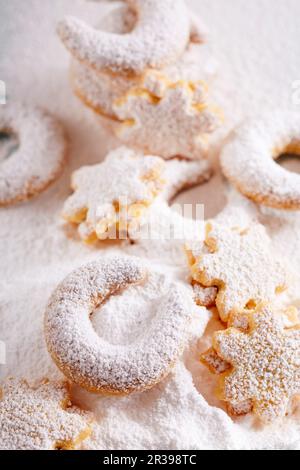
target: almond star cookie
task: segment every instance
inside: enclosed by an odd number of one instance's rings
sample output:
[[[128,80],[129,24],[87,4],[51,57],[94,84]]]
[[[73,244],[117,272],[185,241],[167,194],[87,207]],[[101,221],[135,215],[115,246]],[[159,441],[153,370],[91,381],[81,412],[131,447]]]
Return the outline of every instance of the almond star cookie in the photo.
[[[284,264],[275,256],[271,249],[271,240],[262,225],[256,224],[242,230],[232,229],[217,223],[207,223],[205,245],[198,250],[194,248],[194,256],[189,255],[190,260],[194,258],[195,262],[191,267],[193,280],[207,287],[218,287],[218,293],[216,299],[216,304],[222,321],[228,322],[231,316],[235,314],[253,310],[258,304],[262,302],[275,300],[288,286],[288,275]]]
[[[92,418],[91,414],[81,410],[71,404],[67,382],[52,382],[44,381],[35,387],[31,387],[24,379],[9,378],[0,387],[0,450],[68,450],[75,449],[91,434]]]
[[[219,111],[208,104],[206,96],[206,86],[204,82],[189,82],[184,80],[171,84],[166,81],[160,80],[160,88],[156,90],[155,83],[158,83],[155,74],[152,72],[144,77],[144,82],[138,88],[133,88],[122,98],[115,103],[114,111],[121,123],[117,133],[120,140],[126,144],[152,154],[157,154],[165,158],[177,156],[193,159],[203,157],[207,154],[209,136],[220,125],[222,118]]]
[[[215,333],[213,341],[213,347],[221,358],[231,364],[232,368],[221,376],[220,385],[218,393],[219,397],[227,402],[235,408],[251,401],[253,405],[253,411],[264,423],[269,423],[283,416],[287,413],[289,403],[294,396],[300,394],[300,331],[299,326],[292,328],[286,329],[284,317],[270,304],[262,304],[253,312],[249,313],[249,333],[244,333],[235,328],[231,328]]]
[[[148,206],[152,203],[164,186],[165,182],[161,178],[165,163],[160,157],[150,156],[144,156],[126,147],[122,147],[109,153],[103,163],[87,167],[82,167],[73,174],[71,185],[74,192],[66,201],[63,210],[63,217],[68,221],[79,225],[79,233],[82,239],[87,242],[93,242],[99,239],[107,239],[112,228],[118,234],[124,232],[128,233],[130,228],[134,226]]]

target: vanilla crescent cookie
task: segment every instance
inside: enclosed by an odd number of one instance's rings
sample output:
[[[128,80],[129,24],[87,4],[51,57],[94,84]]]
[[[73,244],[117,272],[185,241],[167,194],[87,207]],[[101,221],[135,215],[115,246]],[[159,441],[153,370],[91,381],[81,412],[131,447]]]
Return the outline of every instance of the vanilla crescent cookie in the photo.
[[[213,171],[209,161],[207,159],[193,160],[178,158],[173,158],[165,161],[163,177],[165,184],[159,196],[168,202],[170,202],[181,192],[206,182],[211,178]]]
[[[58,178],[62,170],[66,152],[66,142],[62,126],[50,115],[39,108],[20,104],[9,104],[0,107],[0,133],[15,136],[18,142],[18,148],[10,155],[0,163],[0,206],[7,206],[11,204],[26,200],[40,193]]]
[[[111,229],[116,231],[116,235],[122,232],[128,233],[130,227],[136,223],[146,209],[153,201],[162,189],[164,182],[161,178],[165,163],[161,158],[153,156],[144,156],[126,147],[121,147],[108,154],[104,162],[91,166],[83,167],[73,173],[71,186],[74,192],[65,202],[63,210],[63,216],[67,221],[79,224],[79,233],[82,239],[89,243],[100,239],[106,239],[109,235]]]
[[[121,35],[108,33],[104,31],[99,31],[87,25],[83,22],[73,17],[68,17],[60,22],[57,29],[59,35],[67,48],[77,60],[81,61],[89,66],[101,71],[105,70],[115,73],[141,74],[145,70],[149,68],[160,68],[175,61],[183,52],[187,45],[191,35],[200,38],[199,25],[192,20],[184,0],[127,0],[128,5],[137,13],[137,19],[134,28],[129,33]]]
[[[64,374],[71,380],[89,391],[100,393],[124,394],[149,389],[161,380],[167,375],[181,353],[188,338],[189,323],[192,310],[189,292],[179,284],[170,281],[168,292],[160,301],[157,310],[146,331],[137,336],[132,343],[124,345],[111,344],[97,335],[89,319],[93,311],[114,294],[125,289],[131,285],[141,284],[147,281],[147,270],[138,259],[125,257],[112,257],[87,264],[70,274],[58,287],[50,299],[45,316],[45,333],[48,349],[53,359]]]
[[[217,223],[208,223],[204,248],[200,243],[200,250],[194,249],[194,263],[191,267],[192,276],[194,280],[207,287],[218,287],[216,303],[222,321],[227,322],[231,315],[254,309],[261,301],[274,301],[288,286],[289,275],[283,263],[273,254],[271,240],[262,225],[256,224],[240,231]]]
[[[253,402],[253,412],[264,422],[269,423],[286,415],[291,398],[300,393],[300,327],[285,329],[283,318],[272,305],[261,304],[256,311],[249,314],[250,330],[247,334],[233,328],[215,333],[213,343],[214,348],[220,357],[231,364],[232,368],[221,376],[218,396],[235,407],[242,404]]]
[[[223,151],[221,157],[221,163],[224,174],[241,193],[258,203],[280,209],[300,210],[300,176],[285,169],[276,163],[276,159],[283,154],[300,154],[300,113],[292,112],[277,111],[272,113],[267,113],[262,116],[244,123],[237,129]]]
[[[185,81],[170,84],[166,82],[164,90],[154,93],[149,91],[150,87],[149,83],[159,83],[152,80],[156,73],[151,71],[145,75],[143,83],[138,87],[128,91],[126,95],[115,103],[113,107],[115,114],[122,122],[116,132],[121,141],[132,147],[138,148],[147,153],[157,154],[165,158],[180,156],[192,159],[196,159],[207,155],[209,141],[209,135],[217,129],[222,121],[222,113],[206,101],[206,87],[202,81],[190,83]]]
[[[31,386],[23,379],[9,378],[0,385],[0,450],[69,450],[76,449],[92,433],[92,423],[93,419],[91,414],[71,405],[68,383],[64,382],[54,382],[44,381],[35,386]]]
[[[143,76],[133,76],[129,77],[121,74],[110,74],[104,71],[98,71],[79,61],[73,58],[71,65],[71,80],[73,89],[75,93],[83,102],[97,113],[109,119],[118,120],[113,109],[113,103],[122,97],[134,86],[139,86]],[[196,82],[200,79],[206,82],[211,82],[216,74],[217,67],[217,63],[212,54],[208,45],[195,40],[198,36],[196,32],[180,58],[174,63],[161,69],[152,79],[151,88],[149,89],[152,93],[159,92],[160,96],[166,82],[174,83],[183,80],[190,82]],[[136,14],[126,3],[119,7],[115,8],[102,18],[99,28],[109,33],[118,34],[125,34],[130,32],[134,26],[136,19]],[[204,30],[203,26],[200,30]]]

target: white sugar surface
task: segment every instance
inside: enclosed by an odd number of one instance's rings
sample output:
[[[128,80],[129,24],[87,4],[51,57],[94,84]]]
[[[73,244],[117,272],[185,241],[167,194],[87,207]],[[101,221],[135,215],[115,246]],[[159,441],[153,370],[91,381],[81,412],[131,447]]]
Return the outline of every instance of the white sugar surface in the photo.
[[[70,173],[80,166],[99,162],[111,148],[118,145],[105,132],[91,113],[73,96],[68,80],[69,55],[55,34],[56,23],[67,13],[94,24],[106,9],[103,2],[87,2],[83,0],[29,0],[25,2],[0,0],[0,79],[6,82],[9,100],[23,100],[44,106],[59,117],[65,126],[70,138],[69,162],[64,175],[51,189],[29,203],[0,210],[0,340],[5,341],[7,349],[7,364],[0,367],[0,374],[25,376],[30,380],[41,376],[60,377],[46,350],[43,334],[43,314],[49,296],[58,283],[73,269],[108,252],[120,252],[120,247],[114,244],[91,248],[84,245],[61,223],[60,212],[64,201],[69,193]],[[211,384],[198,360],[199,352],[197,344],[209,316],[201,309],[202,320],[196,323],[193,336],[184,356],[168,378],[148,392],[124,398],[103,398],[76,390],[77,399],[96,412],[98,423],[92,438],[84,445],[89,448],[112,449],[122,448],[227,449],[271,448],[284,449],[299,448],[299,420],[285,419],[283,424],[261,429],[253,428],[251,419],[247,418],[234,423],[221,408],[214,408],[207,399]],[[215,85],[215,99],[225,110],[226,128],[218,138],[212,152],[212,160],[217,155],[223,136],[241,119],[272,107],[297,110],[300,106],[293,104],[293,82],[300,79],[299,30],[300,5],[298,0],[225,0],[190,0],[189,4],[210,27],[214,54],[219,61],[219,78]],[[257,214],[260,221],[264,222],[274,241],[276,251],[285,255],[297,275],[300,271],[300,214],[284,214],[277,211],[266,210]],[[143,242],[141,249],[126,247],[126,251],[160,262],[159,269],[177,279],[184,280],[187,275],[187,267],[178,246],[178,257],[173,242],[171,257],[167,256],[168,243],[163,243],[164,256],[157,256],[158,249]],[[223,195],[226,188],[219,173],[210,182],[191,191],[179,200],[205,203],[206,216],[216,215],[225,203]],[[111,323],[116,322],[115,300],[105,306],[105,318],[109,322],[109,309],[113,315]],[[126,332],[125,317],[121,309],[122,331]],[[242,205],[238,196],[231,204]],[[112,331],[108,325],[105,330],[108,338]],[[300,303],[296,288],[293,297]],[[132,320],[128,311],[128,331]]]

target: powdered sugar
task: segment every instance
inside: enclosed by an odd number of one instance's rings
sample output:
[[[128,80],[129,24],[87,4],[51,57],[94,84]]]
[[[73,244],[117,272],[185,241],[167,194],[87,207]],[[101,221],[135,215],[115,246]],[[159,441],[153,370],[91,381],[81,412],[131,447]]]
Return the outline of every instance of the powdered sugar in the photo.
[[[64,178],[54,188],[30,203],[1,210],[1,245],[0,338],[7,342],[7,365],[0,367],[0,374],[21,374],[31,379],[45,374],[55,378],[59,373],[47,353],[43,338],[42,319],[45,304],[51,292],[68,272],[87,262],[117,250],[115,246],[89,247],[65,235],[60,225],[59,212],[68,193],[70,172],[83,165],[98,163],[106,154],[111,145],[116,145],[72,96],[67,78],[69,58],[53,32],[57,21],[67,13],[80,17],[92,25],[106,6],[80,0],[28,0],[24,2],[11,0],[3,3],[1,12],[2,26],[0,33],[2,44],[6,44],[6,53],[1,57],[0,78],[6,81],[11,99],[26,97],[33,103],[40,102],[63,119],[72,141],[69,167]],[[97,426],[91,441],[86,442],[85,447],[99,449],[264,449],[299,449],[299,413],[284,419],[280,423],[262,428],[253,427],[251,416],[234,421],[221,409],[215,407],[221,404],[213,397],[214,379],[199,363],[199,353],[204,350],[197,346],[209,315],[203,308],[199,313],[201,328],[197,329],[193,326],[194,337],[184,356],[166,379],[151,390],[122,398],[95,396],[85,392],[80,395],[82,405],[90,407],[97,413]],[[227,129],[245,117],[247,112],[260,113],[263,106],[269,107],[275,103],[283,109],[291,105],[291,81],[299,76],[299,56],[297,48],[299,43],[299,0],[253,0],[249,2],[210,0],[189,2],[211,27],[215,53],[220,63],[221,81],[216,83],[218,99],[226,109]],[[271,235],[275,253],[283,253],[296,273],[300,273],[299,242],[299,216],[295,213],[286,214],[282,211],[264,210],[264,215],[257,213]],[[135,253],[159,264],[163,272],[184,279],[188,278],[185,256],[179,241],[144,241],[142,245],[127,246],[125,251]],[[179,199],[185,202],[205,202],[206,218],[216,214],[218,197],[222,183],[220,178],[200,187],[196,188]],[[239,213],[244,215],[252,204],[240,195],[229,202],[236,207],[234,225],[239,223]],[[120,313],[111,308],[110,313],[100,325],[109,340],[109,318],[115,317],[115,325]],[[156,233],[164,226],[166,211],[157,216]],[[121,313],[125,323],[127,317],[130,332],[130,319],[126,309]],[[292,296],[299,299],[299,282]],[[224,216],[223,221],[232,216],[229,209]]]

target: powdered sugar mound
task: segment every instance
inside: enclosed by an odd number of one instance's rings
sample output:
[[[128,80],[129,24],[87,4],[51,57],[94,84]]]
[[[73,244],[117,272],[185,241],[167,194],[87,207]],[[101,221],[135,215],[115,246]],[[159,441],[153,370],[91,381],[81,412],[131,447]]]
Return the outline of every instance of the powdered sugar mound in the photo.
[[[206,390],[207,375],[199,363],[199,349],[195,343],[195,350],[188,349],[186,355],[193,363],[192,376],[181,363],[165,381],[147,392],[134,394],[126,398],[106,398],[84,393],[82,404],[97,410],[98,426],[91,447],[98,449],[180,449],[184,448],[205,449],[298,449],[300,436],[299,412],[291,419],[287,417],[279,424],[256,429],[250,416],[234,422],[223,412],[212,407],[213,386]],[[79,266],[112,250],[111,246],[91,248],[71,238],[67,238],[60,226],[59,213],[69,189],[69,173],[59,185],[28,204],[1,210],[1,243],[0,338],[7,342],[7,365],[0,367],[0,373],[25,375],[33,379],[44,374],[54,376],[59,373],[47,353],[43,336],[42,320],[45,302],[52,291],[67,273]],[[249,2],[210,0],[190,0],[189,4],[200,14],[210,26],[222,77],[216,85],[217,101],[224,107],[227,118],[226,132],[249,112],[260,115],[262,106],[270,108],[276,103],[279,108],[292,107],[291,100],[297,91],[291,86],[299,74],[299,0],[253,0]],[[30,102],[40,102],[60,116],[66,125],[72,141],[69,172],[86,164],[98,163],[112,143],[90,115],[73,98],[69,88],[67,73],[69,57],[53,33],[58,20],[69,13],[91,24],[97,23],[106,6],[80,0],[28,0],[24,2],[11,0],[2,3],[0,37],[8,52],[1,57],[1,79],[6,81],[10,99],[27,97]],[[296,213],[268,210],[261,219],[272,238],[275,252],[285,255],[296,273],[300,273],[299,242],[299,221]],[[185,256],[180,246],[169,241],[158,243],[154,241],[144,246],[126,247],[162,264],[163,272],[174,269],[176,277],[187,276]],[[190,193],[196,203],[203,193],[211,211],[215,215],[218,189],[222,183],[221,178]],[[156,222],[157,232],[162,228],[164,213]],[[299,300],[299,281],[294,293]]]
[[[122,292],[113,296],[95,311],[91,317],[91,321],[96,332],[104,339],[115,345],[130,345],[140,335],[141,331],[145,331],[155,316],[162,298],[167,294],[170,284],[166,276],[157,272],[149,272],[147,276],[147,281],[141,285],[134,286],[130,286]]]
[[[87,399],[92,402],[99,424],[95,426],[91,438],[84,443],[83,447],[87,449],[143,449],[156,450],[161,448],[173,450],[189,449],[193,450],[200,449],[224,450],[262,448],[266,449],[294,447],[299,441],[299,435],[300,427],[296,420],[287,419],[282,423],[261,429],[254,428],[251,419],[242,417],[237,424],[222,410],[209,405],[195,387],[192,376],[181,361],[170,374],[168,378],[151,390],[122,398],[100,398],[78,392],[79,401],[84,403]],[[286,438],[284,447],[282,443],[282,435],[284,431]]]
[[[280,256],[288,261],[290,270],[293,274],[293,281],[290,285],[287,295],[291,304],[300,307],[299,283],[300,281],[300,254],[299,250],[300,242],[300,215],[298,211],[294,212],[271,209],[261,206],[259,216],[260,221],[265,225],[269,234],[272,239],[272,243],[276,252]]]
[[[128,72],[141,73],[147,68],[161,68],[165,65],[173,62],[182,54],[189,40],[191,23],[188,10],[183,0],[135,0],[131,3],[138,13],[137,24],[130,34],[123,35],[109,34],[95,30],[76,18],[68,17],[59,23],[58,32],[65,45],[76,58],[99,70],[108,69],[114,72]]]
[[[233,432],[233,424],[223,411],[213,408],[209,408],[201,395],[195,390],[191,375],[180,362],[170,375],[170,377],[153,389],[142,394],[135,394],[127,398],[122,398],[117,401],[112,398],[105,398],[99,401],[97,408],[99,415],[100,425],[95,430],[91,438],[84,446],[89,449],[108,448],[119,450],[126,448],[135,449],[156,449],[160,448],[169,449],[229,448],[234,446]],[[119,424],[117,432],[115,424],[116,418]],[[128,435],[130,435],[130,443],[128,447]],[[179,438],[178,429],[182,431]]]
[[[140,230],[129,234],[135,242],[134,246],[124,247],[128,252],[139,256],[163,262],[168,265],[171,264],[182,269],[187,277],[188,273],[187,271],[186,256],[184,250],[185,241],[192,240],[203,241],[205,236],[205,225],[203,220],[196,220],[190,218],[191,214],[185,214],[184,210],[176,205],[170,207],[166,202],[159,198],[149,209]]]

